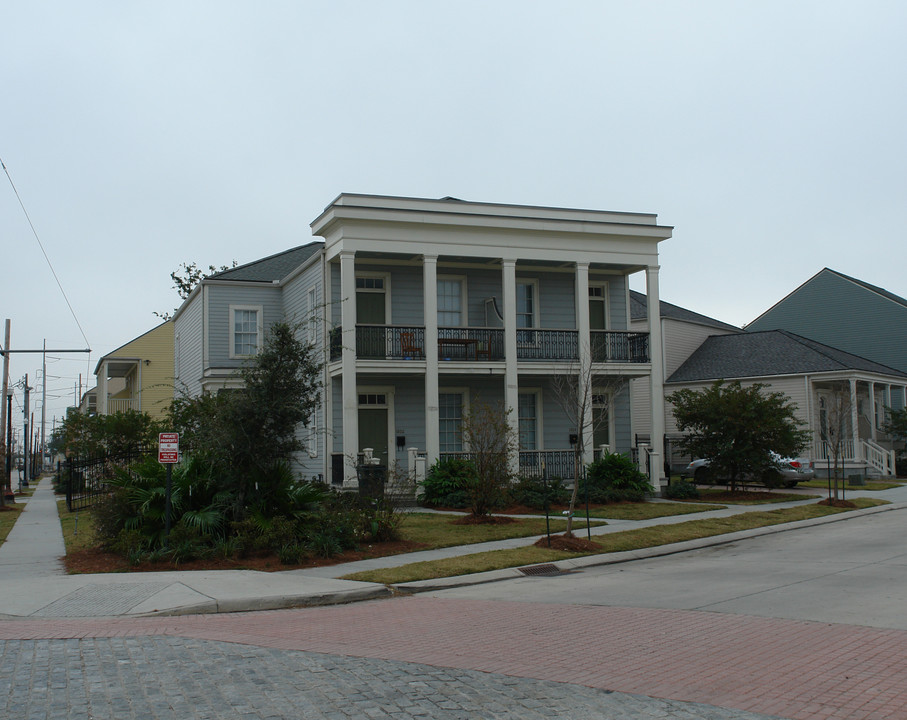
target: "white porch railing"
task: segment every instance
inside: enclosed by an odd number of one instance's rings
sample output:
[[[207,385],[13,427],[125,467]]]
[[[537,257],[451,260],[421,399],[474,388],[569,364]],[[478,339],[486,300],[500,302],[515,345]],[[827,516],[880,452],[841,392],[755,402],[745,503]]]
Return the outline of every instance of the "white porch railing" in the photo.
[[[862,441],[863,458],[867,464],[873,467],[884,477],[892,477],[896,475],[895,464],[895,454],[893,450],[887,450],[871,440]]]
[[[108,409],[108,414],[113,414],[119,412],[125,412],[130,410],[135,411],[140,411],[140,400],[136,398],[109,398],[107,403]]]

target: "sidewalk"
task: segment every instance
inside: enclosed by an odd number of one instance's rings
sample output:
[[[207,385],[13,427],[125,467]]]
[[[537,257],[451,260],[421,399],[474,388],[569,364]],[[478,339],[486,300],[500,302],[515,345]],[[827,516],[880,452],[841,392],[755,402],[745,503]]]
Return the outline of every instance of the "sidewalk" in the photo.
[[[349,573],[480,552],[524,546],[535,542],[536,536],[412,553],[325,567],[269,573],[253,571],[189,571],[66,575],[60,559],[65,553],[51,480],[42,479],[5,543],[0,548],[0,619],[174,615],[246,611],[344,603],[389,596],[392,591],[383,585],[337,579]],[[553,563],[558,569],[565,570],[669,554],[812,525],[842,521],[851,517],[907,507],[907,487],[868,495],[893,501],[892,505],[636,551],[585,557]],[[608,520],[608,525],[591,528],[593,536],[642,527],[738,514],[756,510],[789,507],[817,501],[811,499],[761,506],[732,507],[697,514],[638,521]],[[522,575],[517,568],[401,585],[399,589],[410,592],[492,581]]]

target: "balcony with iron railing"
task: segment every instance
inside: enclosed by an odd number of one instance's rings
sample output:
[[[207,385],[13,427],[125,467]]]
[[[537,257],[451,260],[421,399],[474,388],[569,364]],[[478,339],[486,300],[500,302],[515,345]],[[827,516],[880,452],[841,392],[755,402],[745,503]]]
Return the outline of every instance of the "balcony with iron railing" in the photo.
[[[356,325],[356,354],[359,359],[382,360],[421,360],[425,358],[425,328],[419,326],[373,325]],[[473,361],[504,361],[504,329],[473,327],[439,327],[438,332],[438,357],[440,362]],[[517,359],[521,361],[578,362],[578,330],[562,330],[529,328],[517,330]],[[596,330],[591,332],[591,356],[594,363],[649,363],[647,333]],[[332,361],[339,360],[342,352],[342,335],[339,327],[330,331],[330,357]]]

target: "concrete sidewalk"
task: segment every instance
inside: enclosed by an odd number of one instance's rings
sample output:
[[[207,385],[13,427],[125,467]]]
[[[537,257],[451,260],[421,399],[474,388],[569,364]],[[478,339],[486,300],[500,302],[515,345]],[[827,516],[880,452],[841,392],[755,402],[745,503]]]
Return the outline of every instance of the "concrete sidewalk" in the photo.
[[[344,603],[389,596],[392,591],[383,585],[337,579],[349,573],[492,550],[519,547],[533,543],[537,538],[522,538],[419,552],[325,567],[269,573],[253,571],[189,571],[67,575],[59,559],[65,551],[50,478],[42,479],[8,538],[0,548],[0,618],[41,618],[170,615],[246,611]],[[631,552],[584,557],[553,564],[559,569],[565,570],[668,554],[811,525],[842,521],[853,516],[907,507],[907,487],[871,495],[893,501],[887,506]],[[784,508],[817,501],[812,497],[799,501],[761,506],[730,507],[692,515],[674,516],[643,521],[609,520],[607,525],[591,529],[594,536],[652,525],[677,523],[695,519],[727,516],[755,510]],[[494,581],[520,575],[516,568],[453,578],[404,584],[398,588],[409,592]]]

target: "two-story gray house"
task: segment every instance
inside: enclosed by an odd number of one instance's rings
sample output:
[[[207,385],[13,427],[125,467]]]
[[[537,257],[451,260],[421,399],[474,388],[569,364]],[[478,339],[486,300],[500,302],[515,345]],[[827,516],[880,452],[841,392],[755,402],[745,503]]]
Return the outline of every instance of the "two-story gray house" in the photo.
[[[323,403],[308,428],[299,428],[308,450],[297,459],[301,475],[320,475],[344,486],[355,486],[357,465],[366,451],[383,465],[409,471],[446,455],[466,453],[461,424],[472,403],[501,404],[519,434],[520,448],[511,459],[512,469],[533,472],[544,464],[551,474],[572,479],[575,469],[571,443],[580,432],[588,462],[597,445],[628,452],[632,444],[629,380],[644,379],[651,385],[649,415],[656,419],[653,436],[663,435],[663,377],[659,314],[651,314],[646,330],[631,330],[628,276],[644,271],[649,307],[658,307],[658,242],[671,237],[672,228],[658,225],[654,214],[643,214],[366,195],[341,194],[310,224],[317,241],[210,276],[199,284],[174,316],[176,387],[192,394],[235,386],[237,368],[260,348],[266,330],[275,320],[291,320],[324,353]],[[592,392],[582,418],[571,417],[557,397],[558,377],[571,375]],[[653,448],[652,479],[657,487],[662,464],[658,448]]]

